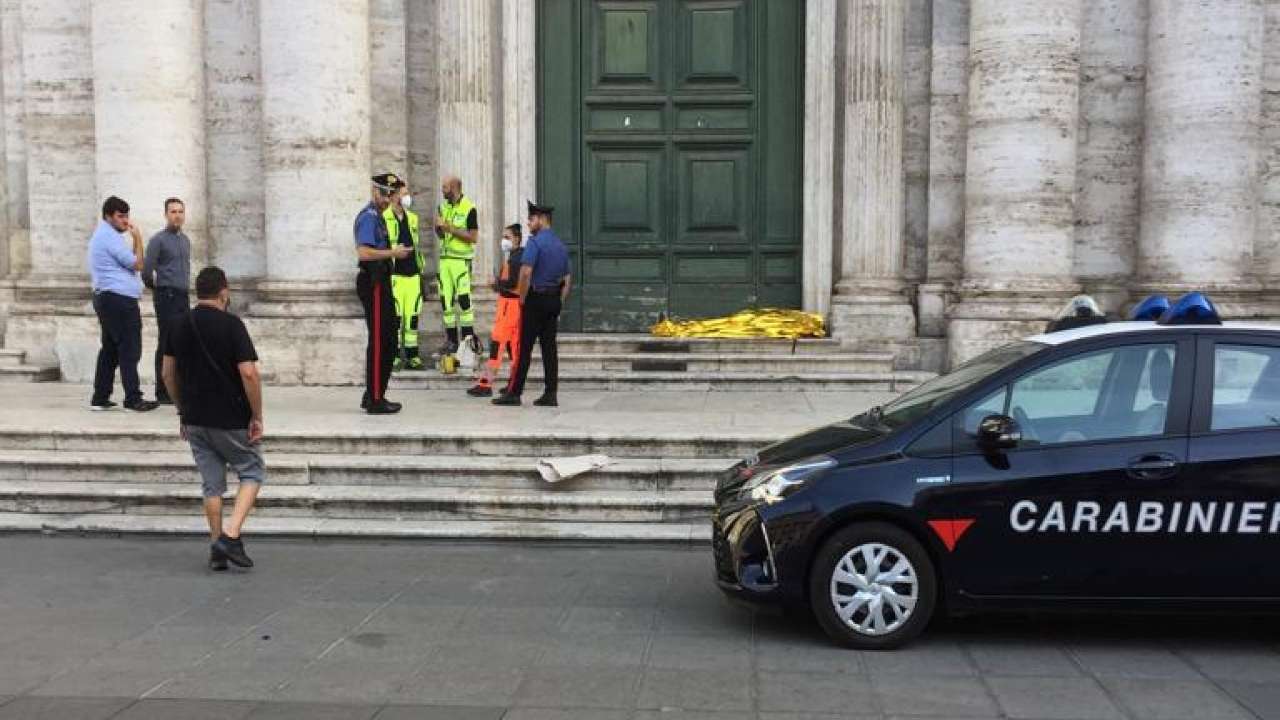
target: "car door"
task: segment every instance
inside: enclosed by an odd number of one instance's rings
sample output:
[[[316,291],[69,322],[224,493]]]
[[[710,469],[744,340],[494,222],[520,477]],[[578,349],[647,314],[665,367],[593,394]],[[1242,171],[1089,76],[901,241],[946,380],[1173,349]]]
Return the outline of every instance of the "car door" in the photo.
[[[1172,332],[1155,340],[1118,339],[1067,354],[1058,353],[954,415],[954,472],[949,494],[956,517],[974,521],[953,552],[962,591],[976,597],[1118,597],[1168,594],[1178,588],[1167,572],[1169,536],[1151,531],[1156,503],[1168,503],[1177,496],[1180,471],[1186,458],[1186,434],[1194,349],[1191,336]],[[988,414],[1006,414],[1018,421],[1023,437],[1016,447],[1002,451],[982,451],[976,444],[976,423]]]
[[[1203,335],[1199,342],[1196,393],[1193,408],[1186,482],[1189,502],[1178,531],[1193,541],[1181,561],[1197,570],[1196,593],[1207,597],[1280,598],[1280,567],[1275,560],[1280,549],[1280,341],[1264,335],[1221,335]]]

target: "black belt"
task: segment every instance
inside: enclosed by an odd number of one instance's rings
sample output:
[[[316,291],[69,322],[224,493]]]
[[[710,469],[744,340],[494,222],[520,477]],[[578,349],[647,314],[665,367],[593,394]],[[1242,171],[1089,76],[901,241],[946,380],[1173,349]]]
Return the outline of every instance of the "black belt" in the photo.
[[[530,290],[531,293],[536,295],[551,296],[558,296],[560,293],[560,288],[542,289],[535,288]]]

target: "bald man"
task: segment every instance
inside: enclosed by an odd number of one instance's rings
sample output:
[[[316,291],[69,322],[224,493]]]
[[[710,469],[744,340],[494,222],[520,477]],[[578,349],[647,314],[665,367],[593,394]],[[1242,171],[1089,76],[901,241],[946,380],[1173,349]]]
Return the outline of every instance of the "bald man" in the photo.
[[[443,308],[443,321],[448,341],[447,353],[452,354],[458,350],[460,341],[474,334],[474,314],[471,295],[471,267],[478,235],[478,220],[476,208],[471,201],[462,194],[462,182],[457,176],[447,176],[442,183],[443,202],[439,206],[435,224],[436,234],[440,241],[438,276],[440,295]]]

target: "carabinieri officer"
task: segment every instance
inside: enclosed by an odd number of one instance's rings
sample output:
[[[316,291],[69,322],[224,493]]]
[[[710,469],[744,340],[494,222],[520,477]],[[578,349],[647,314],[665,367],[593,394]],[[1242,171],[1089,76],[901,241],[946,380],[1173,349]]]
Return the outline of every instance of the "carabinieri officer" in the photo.
[[[372,177],[371,202],[357,214],[354,224],[354,235],[359,267],[355,288],[363,307],[368,333],[366,356],[366,390],[360,406],[370,414],[394,414],[401,410],[401,404],[386,400],[385,395],[397,349],[398,326],[390,279],[393,262],[412,253],[412,248],[401,244],[391,245],[383,216],[400,181],[394,174],[386,173]]]
[[[533,403],[538,406],[558,406],[558,356],[557,341],[558,319],[571,287],[569,255],[561,240],[551,227],[553,208],[528,201],[528,229],[532,235],[524,246],[517,290],[522,307],[521,322],[520,354],[506,391],[492,402],[496,405],[520,406],[535,338],[540,344],[544,367],[544,394]]]

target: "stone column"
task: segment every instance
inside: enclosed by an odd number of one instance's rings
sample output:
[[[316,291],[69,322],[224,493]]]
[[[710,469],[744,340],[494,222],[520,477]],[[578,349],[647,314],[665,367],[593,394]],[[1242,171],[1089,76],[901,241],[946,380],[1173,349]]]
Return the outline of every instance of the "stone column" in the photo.
[[[497,135],[500,82],[497,76],[500,66],[496,44],[500,16],[493,0],[448,0],[438,5],[437,25],[438,39],[436,49],[439,75],[437,155],[439,172],[443,175],[454,174],[462,178],[464,192],[477,207],[480,227],[473,268],[473,277],[489,276],[496,254],[500,227],[505,221],[495,158],[501,143]],[[438,186],[434,201],[439,202]],[[486,305],[477,302],[477,310]]]
[[[920,335],[930,337],[943,337],[946,333],[946,313],[956,286],[963,275],[968,86],[969,25],[969,0],[933,0],[931,89],[928,208],[928,243],[926,281],[918,290]]]
[[[26,148],[24,126],[22,28],[21,0],[0,0],[0,60],[3,64],[3,80],[4,92],[3,110],[4,120],[3,149],[5,156],[5,177],[8,202],[7,211],[9,220],[8,275],[14,279],[30,270],[30,227],[27,200]]]
[[[258,12],[257,0],[205,0],[205,108],[209,260],[224,270],[239,292],[251,287],[266,274],[262,153],[263,135]]]
[[[837,0],[808,0],[806,7],[804,141],[804,189],[803,308],[826,316],[830,312],[833,288],[834,187],[835,183],[836,63]]]
[[[1218,0],[1209,4],[1187,0],[1156,0],[1151,3],[1148,42],[1145,149],[1142,188],[1142,222],[1139,245],[1141,291],[1156,290],[1175,293],[1195,289],[1216,293],[1221,304],[1258,288],[1248,280],[1258,216],[1261,150],[1263,8],[1261,0]],[[1238,316],[1241,308],[1226,308]]]
[[[1121,312],[1128,297],[1135,267],[1142,169],[1143,111],[1146,64],[1147,3],[1134,1],[1084,0],[1081,43],[1080,92],[1080,125],[1078,151],[1074,275],[1108,312]]]
[[[526,213],[525,201],[536,196],[537,161],[536,114],[537,110],[536,23],[537,17],[535,0],[506,0],[502,4],[502,43],[503,97],[500,111],[503,146],[502,177],[503,213],[501,218],[495,218],[494,232],[503,225],[524,221]]]
[[[905,21],[906,26],[904,103],[905,107],[904,123],[905,133],[904,148],[905,204],[903,277],[909,284],[924,282],[927,272],[928,198],[931,95],[931,48],[932,2],[928,0],[909,0]]]
[[[372,80],[371,91],[371,163],[376,172],[393,172],[408,179],[407,166],[409,125],[408,116],[407,58],[407,25],[406,0],[369,0],[370,59]],[[421,193],[432,188],[410,187],[411,193]]]
[[[370,198],[370,101],[369,0],[335,0],[298,3],[285,0],[261,0],[260,24],[264,137],[263,141],[267,280],[260,284],[264,300],[253,307],[256,315],[295,318],[302,316],[335,317],[359,315],[353,287],[356,265],[352,229],[355,216]]]
[[[951,362],[960,362],[1011,339],[1040,331],[1079,287],[1073,284],[1074,202],[1079,104],[1078,83],[1082,0],[973,0],[971,7],[970,81],[964,263],[961,302],[952,309],[949,340]]]
[[[836,286],[832,321],[834,334],[845,340],[903,340],[915,337],[915,315],[904,294],[903,269],[905,207],[904,160],[904,65],[906,4],[900,0],[851,0],[846,5],[846,42],[843,179],[843,223],[840,279]]]
[[[143,230],[144,240],[164,226],[164,199],[180,197],[186,204],[185,232],[191,238],[193,270],[198,270],[205,260],[207,203],[206,198],[203,48],[203,3],[198,0],[168,0],[162,4],[143,0],[93,0],[94,112],[98,195],[117,195],[131,204],[131,219]]]
[[[91,39],[91,3],[87,0],[22,0],[23,103],[28,165],[27,186],[31,217],[39,218],[30,231],[32,272],[22,284],[22,295],[33,302],[45,299],[62,308],[70,299],[85,300],[89,294],[84,247],[100,216],[101,199],[96,187],[93,65]]]
[[[1268,317],[1280,317],[1280,0],[1266,0],[1263,48],[1262,138],[1263,156],[1263,173],[1260,194],[1260,216],[1254,250],[1261,281],[1269,297]]]
[[[437,155],[437,146],[439,81],[436,36],[437,0],[414,0],[408,3],[407,14],[408,36],[406,42],[407,64],[408,140],[407,172],[410,184],[421,197],[419,208],[424,219],[432,219],[439,198],[440,172]],[[422,239],[426,249],[427,274],[432,277],[436,274],[437,242],[433,232]],[[430,331],[439,331],[438,327],[426,327],[428,321],[420,320],[420,328]],[[435,285],[431,284],[424,292],[433,294]],[[428,307],[438,307],[439,303],[431,302]]]

